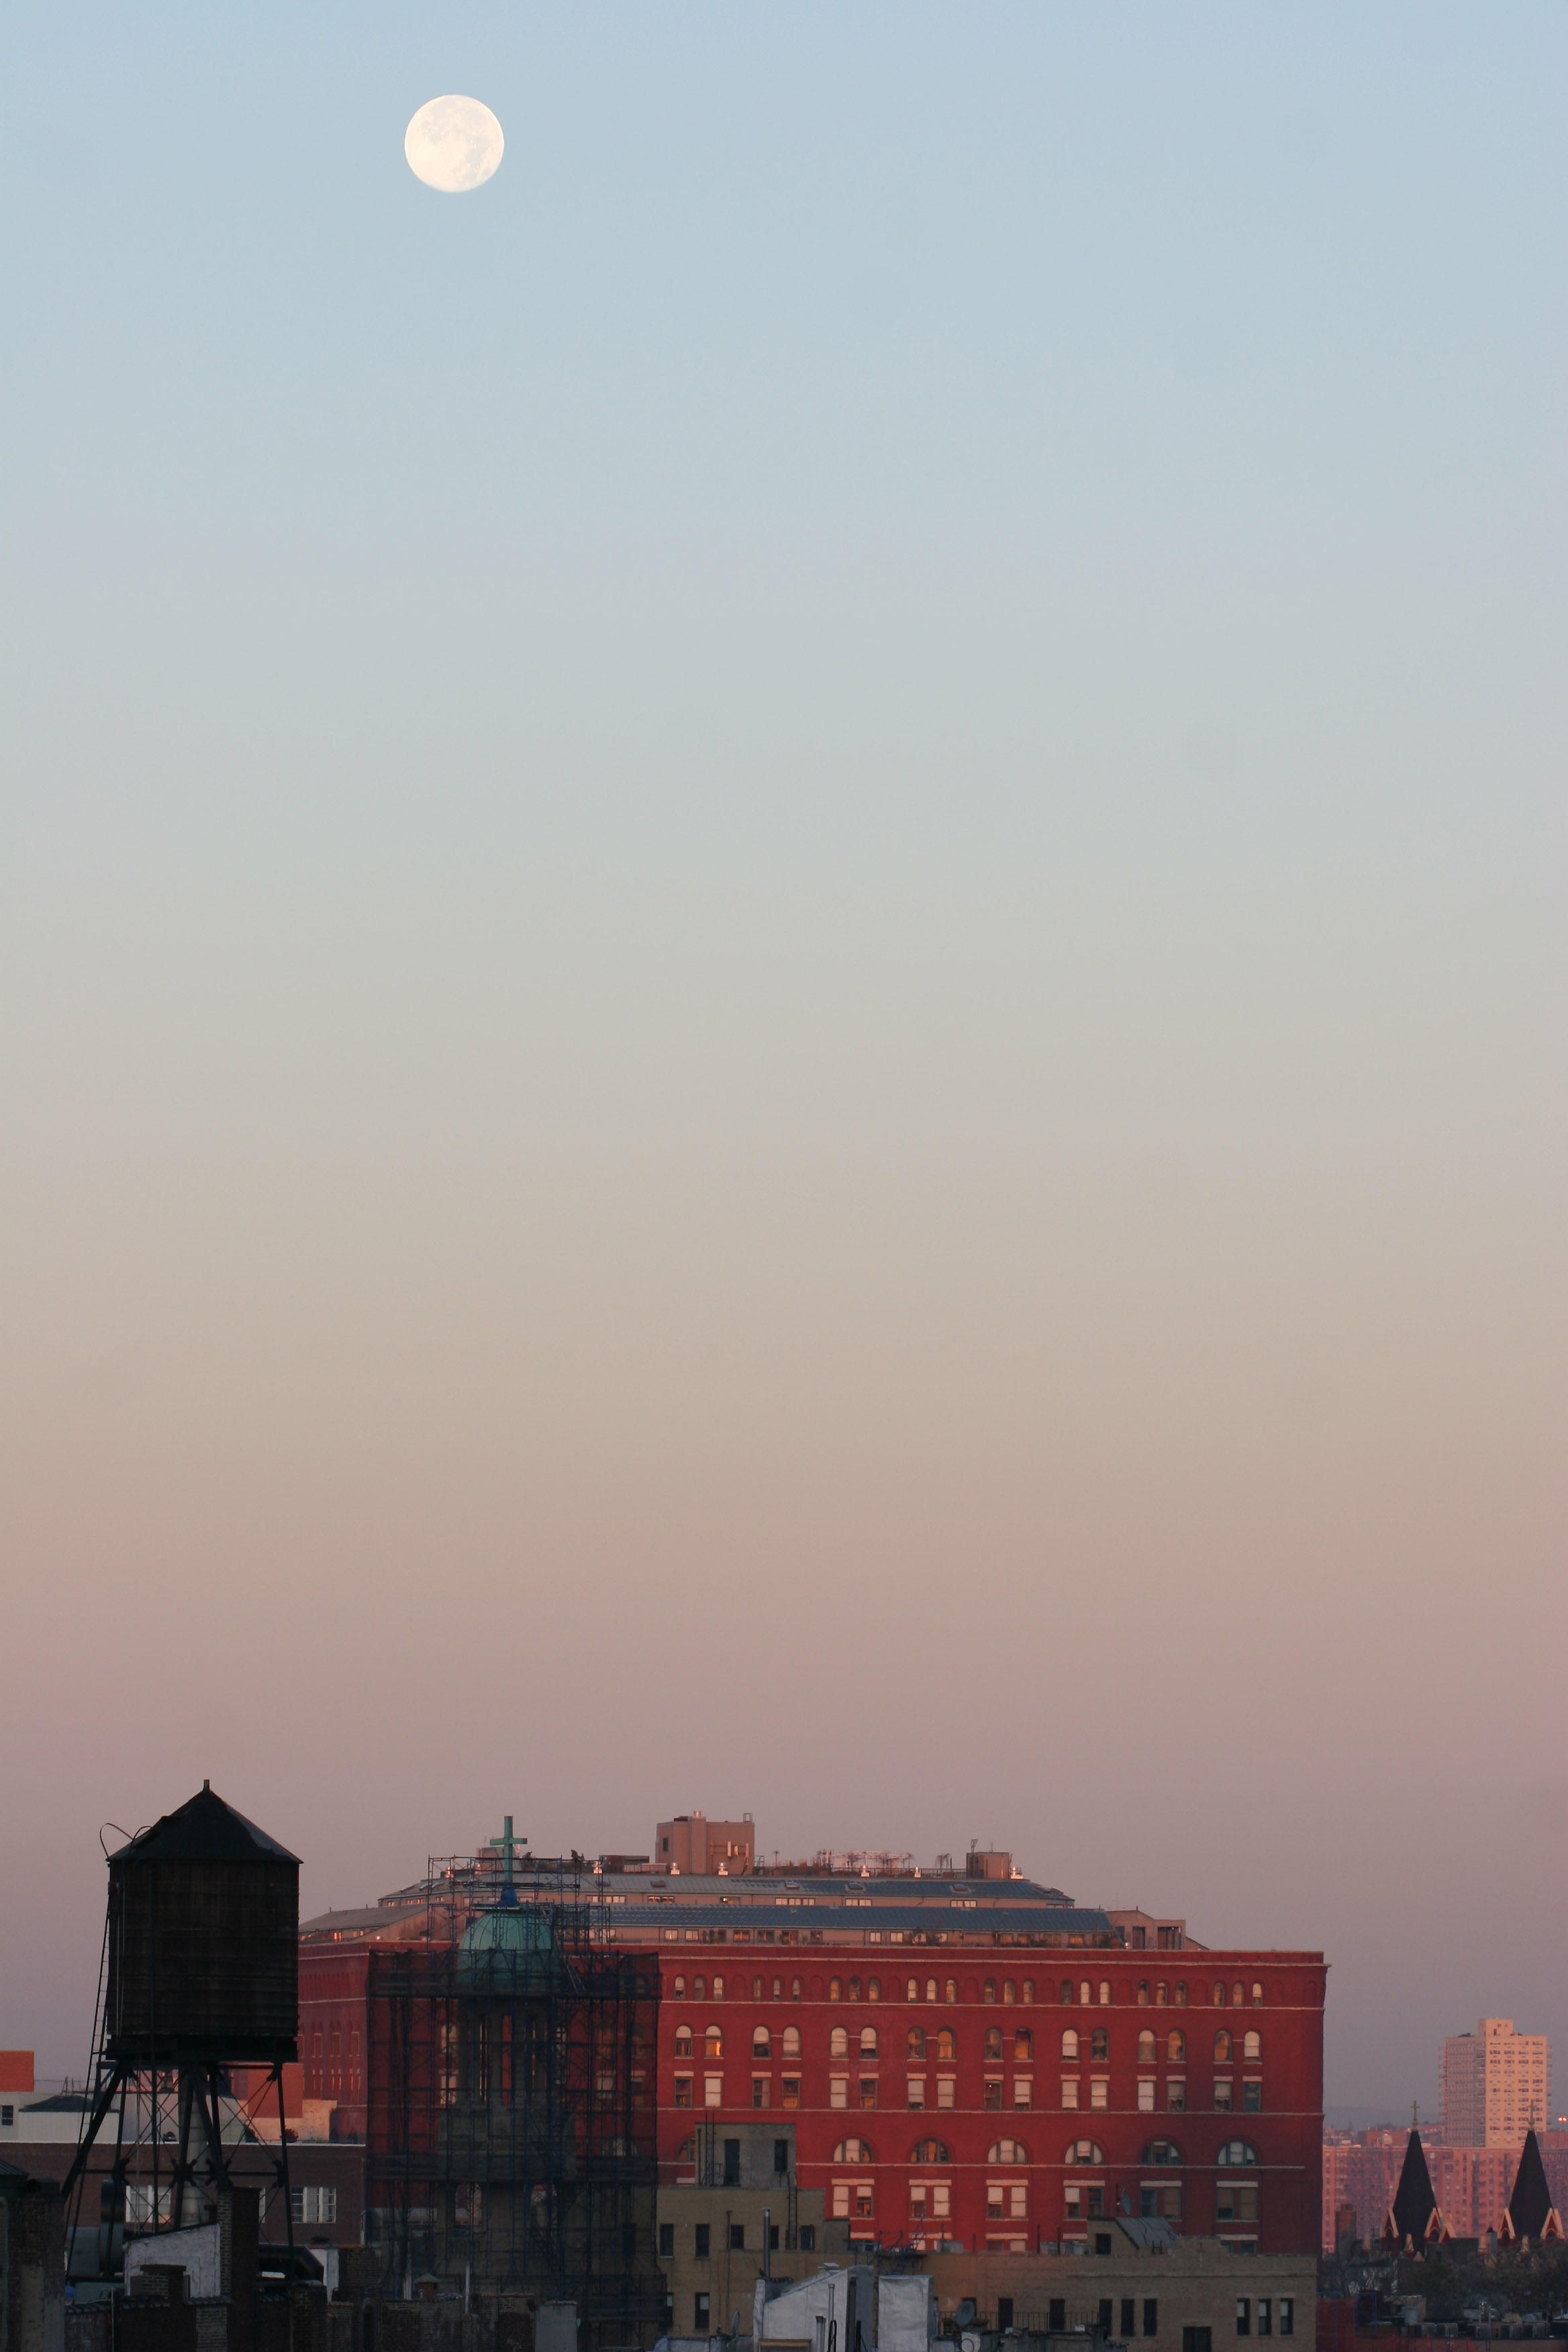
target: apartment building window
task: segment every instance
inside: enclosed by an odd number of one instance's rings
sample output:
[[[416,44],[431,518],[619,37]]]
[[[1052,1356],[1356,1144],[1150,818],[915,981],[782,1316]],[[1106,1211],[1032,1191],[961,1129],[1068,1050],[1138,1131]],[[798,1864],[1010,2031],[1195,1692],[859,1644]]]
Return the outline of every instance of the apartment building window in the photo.
[[[907,2038],[907,2055],[910,2059],[923,2061],[927,2055],[926,2038],[923,2029],[917,2026],[910,2029]]]
[[[944,2000],[948,2004],[956,2005],[958,1997],[958,1990],[956,1980],[951,1977],[945,1980],[944,1992]]]
[[[1018,2110],[1029,2109],[1032,2105],[1032,2081],[1030,2077],[1020,2076],[1014,2079],[1014,2107]]]
[[[1261,2034],[1256,2030],[1247,2032],[1243,2038],[1243,2057],[1245,2063],[1257,2064],[1261,2063]]]
[[[335,2187],[303,2187],[290,2190],[291,2217],[297,2226],[335,2226],[337,2216],[337,2190]]]
[[[801,2224],[798,2233],[799,2250],[805,2252],[815,2252],[815,2224]]]
[[[1233,2105],[1233,2086],[1230,2079],[1216,2079],[1214,2084],[1214,2107],[1216,2112],[1231,2112]]]
[[[1063,2077],[1061,2083],[1061,2105],[1064,2110],[1076,2110],[1079,2105],[1079,2084],[1076,2077]]]
[[[695,2257],[699,2260],[708,2260],[710,2255],[710,2224],[703,2222],[695,2225]]]
[[[1014,2034],[1014,2063],[1031,2063],[1034,2055],[1033,2034],[1031,2029],[1018,2029]]]
[[[781,2055],[786,2061],[798,2061],[801,2054],[801,2040],[799,2029],[793,2025],[784,2028],[781,2044]]]
[[[1235,2184],[1221,2182],[1216,2190],[1216,2220],[1222,2222],[1237,2222],[1256,2223],[1258,2217],[1258,2193],[1256,2184]]]
[[[1278,2299],[1278,2335],[1282,2337],[1294,2337],[1294,2298],[1282,2296]]]
[[[1184,2326],[1183,2329],[1183,2342],[1182,2352],[1212,2352],[1212,2329],[1204,2326]]]
[[[1244,2081],[1242,2105],[1244,2112],[1258,2113],[1262,2110],[1262,2085],[1260,2080],[1251,2079]]]
[[[859,2079],[859,2105],[862,2110],[874,2109],[878,2105],[878,2079],[873,2076],[866,2076]]]
[[[956,2037],[951,2029],[941,2029],[936,2037],[936,2058],[941,2063],[953,2063],[956,2057]]]
[[[1180,2030],[1172,2030],[1166,2038],[1166,2053],[1168,2063],[1184,2063],[1185,2053],[1184,2035]]]
[[[1093,2063],[1109,2063],[1109,2032],[1104,2029],[1096,2029],[1090,2036],[1090,2058]]]
[[[766,2063],[771,2058],[771,2038],[769,2031],[765,2026],[759,2026],[753,2031],[752,2051],[753,2063]]]
[[[1000,2077],[987,2079],[984,2084],[983,2105],[985,2111],[999,2112],[1003,2106],[1003,2083]]]
[[[674,2105],[679,2108],[690,2108],[693,2101],[693,2078],[689,2074],[676,2076],[674,2080]]]
[[[937,2105],[939,2109],[950,2109],[955,2107],[956,2079],[950,2076],[942,2076],[937,2079]]]
[[[705,2077],[705,2108],[719,2108],[722,2104],[722,2076],[710,2074]]]
[[[871,2183],[859,2183],[855,2186],[854,2198],[854,2218],[861,2220],[871,2219],[873,2211],[873,2192]]]
[[[831,2029],[829,2049],[829,2059],[843,2059],[847,2057],[849,2046],[847,2030],[841,2026]]]
[[[1131,2297],[1122,2297],[1121,2305],[1120,2332],[1124,2338],[1130,2338],[1136,2334],[1136,2300]]]
[[[1169,2078],[1167,2082],[1167,2096],[1166,2101],[1167,2112],[1181,2113],[1185,2111],[1185,2084],[1184,2080],[1179,2078]]]
[[[707,2336],[710,2332],[710,2296],[707,2291],[695,2293],[693,2300],[694,2333],[700,2336]]]
[[[1137,2063],[1141,2066],[1152,2066],[1156,2062],[1156,2037],[1152,2030],[1144,2029],[1139,2032],[1137,2042]]]
[[[745,2252],[745,2228],[744,2223],[733,2223],[730,2225],[729,2243],[731,2252]]]
[[[704,2040],[704,2056],[710,2061],[721,2059],[722,2055],[722,2037],[721,2029],[716,2025],[710,2025],[706,2030]]]
[[[1109,2107],[1109,2078],[1097,2076],[1090,2079],[1090,2109],[1104,2110]]]
[[[1060,2055],[1065,2063],[1076,2063],[1079,2057],[1079,2040],[1076,2029],[1068,2028],[1062,2033]]]
[[[983,2058],[985,2063],[1000,2063],[1003,2053],[1003,2042],[1000,2028],[993,2027],[987,2029],[984,2037]]]
[[[672,2260],[674,2256],[674,2222],[661,2222],[658,2226],[658,2255],[661,2260]]]
[[[1222,2029],[1215,2037],[1214,2051],[1214,2060],[1216,2064],[1227,2064],[1231,2063],[1233,2053],[1232,2036]]]
[[[1259,2338],[1271,2336],[1273,2332],[1271,2298],[1259,2297],[1257,2304],[1257,2334]]]
[[[877,2029],[867,2027],[861,2030],[859,2036],[859,2055],[862,2062],[877,2060],[879,2053]]]
[[[830,2077],[829,2091],[829,2104],[831,2108],[847,2108],[848,2105],[848,2078],[843,2074]]]
[[[754,2110],[766,2109],[771,2105],[771,2079],[767,2076],[753,2076],[752,2083],[752,2103]]]
[[[797,2109],[800,2105],[801,2084],[799,2076],[785,2076],[782,2083],[782,2105],[787,2109]]]
[[[1158,2298],[1145,2297],[1142,2302],[1142,2333],[1146,2339],[1158,2335]]]
[[[925,2082],[923,2077],[909,2076],[907,2085],[907,2104],[910,2110],[923,2110],[925,2105]]]
[[[1236,2308],[1236,2334],[1238,2338],[1251,2336],[1251,2309],[1250,2297],[1237,2297]]]
[[[1139,2112],[1149,2113],[1154,2111],[1156,2084],[1152,2077],[1139,2079],[1137,2085],[1137,2106]]]

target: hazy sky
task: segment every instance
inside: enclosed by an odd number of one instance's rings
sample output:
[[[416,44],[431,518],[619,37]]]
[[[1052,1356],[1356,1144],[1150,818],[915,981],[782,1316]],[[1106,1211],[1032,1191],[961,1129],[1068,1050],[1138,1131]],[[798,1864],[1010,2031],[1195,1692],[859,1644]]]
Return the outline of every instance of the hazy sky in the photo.
[[[306,1905],[363,1900],[515,1815],[539,1846],[643,1847],[659,1811],[752,1809],[763,1845],[1000,1843],[1079,1897],[1184,1911],[1205,1939],[1323,1948],[1331,1961],[1327,2097],[1369,2108],[1436,2098],[1437,2037],[1499,2011],[1554,2037],[1568,2105],[1568,13],[1540,7],[582,6],[55,5],[10,12],[4,153],[4,793],[0,857],[0,2041],[81,2071],[102,1918],[101,1822],[133,1827],[213,1782],[305,1857]],[[448,90],[495,109],[508,152],[482,193],[438,197],[404,163],[408,116]]]

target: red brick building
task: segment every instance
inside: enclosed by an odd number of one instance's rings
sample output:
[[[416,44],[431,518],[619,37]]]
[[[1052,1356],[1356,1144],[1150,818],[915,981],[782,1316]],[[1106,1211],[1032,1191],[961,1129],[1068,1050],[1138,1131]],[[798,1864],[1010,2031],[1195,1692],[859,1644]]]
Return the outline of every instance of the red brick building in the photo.
[[[803,1867],[714,1878],[611,1869],[574,1884],[568,1899],[591,1905],[596,1937],[658,1957],[657,2094],[659,2179],[677,2185],[771,2122],[796,2186],[821,2189],[857,2238],[910,2246],[1022,2252],[1093,2244],[1097,2224],[1121,2214],[1163,2216],[1185,2233],[1218,2236],[1240,2252],[1313,2253],[1321,2232],[1324,1961],[1318,1952],[1205,1951],[1175,1923],[1089,1910],[981,1856],[959,1874],[816,1874]],[[373,1953],[426,1940],[434,1915],[413,1889],[371,1912],[329,1914],[301,1929],[300,2021],[305,2096],[335,2100],[334,2137],[363,2138],[372,2049],[367,1988]],[[563,1880],[543,1874],[517,1881],[521,1900],[563,1900]],[[472,1907],[494,1899],[499,1863],[475,1862]]]

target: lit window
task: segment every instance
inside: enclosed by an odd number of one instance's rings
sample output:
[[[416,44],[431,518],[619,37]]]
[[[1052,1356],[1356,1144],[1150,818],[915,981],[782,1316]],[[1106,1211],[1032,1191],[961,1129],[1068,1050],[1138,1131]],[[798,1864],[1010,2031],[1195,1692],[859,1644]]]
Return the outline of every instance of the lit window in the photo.
[[[954,2033],[949,2029],[941,2029],[937,2035],[936,2055],[939,2062],[953,2062],[956,2055],[956,2042]]]
[[[1014,2063],[1027,2063],[1033,2060],[1033,2035],[1027,2028],[1016,2031],[1014,2037]]]
[[[798,2076],[784,2077],[782,2084],[782,2104],[786,2108],[798,2108],[800,2102],[800,2080]]]
[[[674,2039],[674,2055],[679,2059],[691,2057],[693,2050],[693,2038],[690,2027],[686,2024],[677,2028]]]
[[[704,2053],[706,2058],[711,2060],[722,2058],[722,2038],[721,2029],[714,2025],[710,2025],[706,2031],[704,2040]]]
[[[1091,2035],[1089,2054],[1092,2062],[1106,2063],[1109,2059],[1109,2034],[1105,2029],[1096,2029]]]
[[[1172,2031],[1167,2037],[1167,2058],[1172,2064],[1184,2062],[1185,2053],[1184,2035],[1179,2031]]]
[[[715,1976],[712,1989],[714,2000],[723,2000],[724,1995],[724,1981],[722,1976]]]
[[[1111,1988],[1109,1980],[1100,1980],[1099,1987],[1099,2000],[1100,2005],[1110,2005],[1111,1998]]]
[[[835,1977],[829,1979],[828,1995],[829,2000],[836,2001],[842,1998],[840,1979]]]
[[[1214,2050],[1215,2063],[1230,2063],[1232,2057],[1232,2038],[1227,2032],[1222,2030],[1215,2036]]]
[[[878,2104],[878,2080],[874,2075],[859,2078],[859,2105],[862,2109],[875,2108]]]
[[[907,2038],[907,2054],[909,2058],[923,2061],[926,2055],[926,2039],[924,2031],[917,2026],[910,2029]]]
[[[945,1980],[944,1998],[948,2004],[956,2004],[958,1996],[957,1982],[952,1977]]]
[[[1003,2037],[999,2028],[993,2027],[986,2030],[984,2039],[984,2060],[989,2063],[1000,2063],[1003,2053]]]
[[[1003,2105],[1003,2085],[1001,2078],[987,2078],[984,2084],[983,2105],[986,2111],[1000,2111]]]
[[[994,2005],[997,1999],[997,1988],[995,1980],[988,1979],[984,1981],[983,1991],[983,2000],[985,2004]]]
[[[1139,2033],[1137,2046],[1137,2062],[1140,2066],[1152,2066],[1156,2062],[1156,2040],[1152,2031],[1145,2029]]]

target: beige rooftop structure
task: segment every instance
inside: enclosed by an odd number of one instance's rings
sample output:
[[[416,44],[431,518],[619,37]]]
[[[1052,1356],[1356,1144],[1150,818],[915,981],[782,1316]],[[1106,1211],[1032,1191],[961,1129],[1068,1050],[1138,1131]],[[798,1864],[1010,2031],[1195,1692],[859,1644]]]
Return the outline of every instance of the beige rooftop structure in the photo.
[[[748,1812],[740,1822],[710,1821],[699,1811],[658,1824],[653,1860],[654,1871],[689,1875],[748,1875],[754,1866],[755,1841],[753,1820]]]

